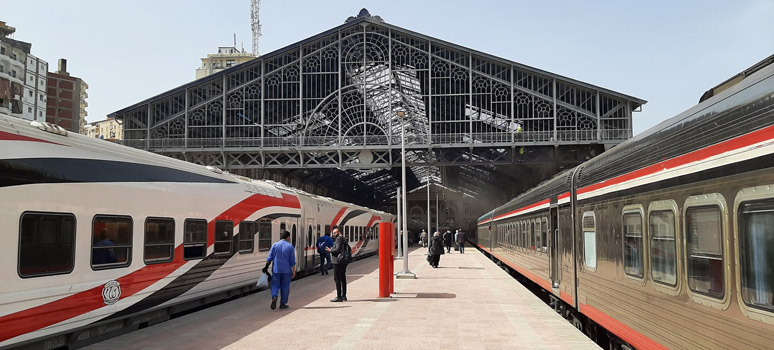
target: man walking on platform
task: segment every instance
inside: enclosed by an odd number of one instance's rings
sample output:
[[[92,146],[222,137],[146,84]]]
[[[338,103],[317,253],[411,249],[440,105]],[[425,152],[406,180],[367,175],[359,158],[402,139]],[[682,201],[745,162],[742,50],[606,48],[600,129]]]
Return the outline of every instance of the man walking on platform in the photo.
[[[271,294],[272,296],[271,309],[275,310],[279,291],[281,291],[280,309],[286,309],[290,306],[287,305],[289,295],[291,279],[295,277],[296,271],[296,264],[294,248],[290,241],[290,232],[286,231],[281,231],[281,239],[272,245],[268,256],[266,266],[261,270],[267,274],[269,265],[273,262],[273,270],[274,275],[271,282]]]
[[[443,240],[447,250],[447,253],[450,253],[452,245],[452,235],[450,231],[448,230],[446,230],[443,235]]]
[[[318,252],[320,255],[320,271],[321,275],[327,274],[331,267],[331,255],[326,248],[333,247],[333,241],[327,232],[323,236],[318,239],[316,244]]]
[[[464,254],[465,234],[461,231],[457,229],[457,233],[455,235],[455,240],[458,245],[459,248],[458,248],[461,254]]]

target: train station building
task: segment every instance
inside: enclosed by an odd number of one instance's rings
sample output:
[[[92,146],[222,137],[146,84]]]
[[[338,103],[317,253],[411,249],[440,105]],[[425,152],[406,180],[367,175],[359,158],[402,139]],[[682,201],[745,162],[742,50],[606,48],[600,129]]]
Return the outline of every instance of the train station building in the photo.
[[[562,170],[575,166],[632,137],[632,116],[646,101],[618,92],[465,47],[387,23],[364,10],[341,25],[241,64],[172,89],[110,114],[123,122],[125,145],[254,178],[279,181],[308,192],[393,212],[397,190],[401,185],[401,142],[405,143],[408,172],[407,186],[418,206],[432,196],[430,212],[454,213],[450,222],[463,227],[489,207],[509,199]],[[445,221],[423,211],[424,221]],[[445,205],[446,196],[458,198],[455,203]],[[442,197],[435,208],[435,195]]]

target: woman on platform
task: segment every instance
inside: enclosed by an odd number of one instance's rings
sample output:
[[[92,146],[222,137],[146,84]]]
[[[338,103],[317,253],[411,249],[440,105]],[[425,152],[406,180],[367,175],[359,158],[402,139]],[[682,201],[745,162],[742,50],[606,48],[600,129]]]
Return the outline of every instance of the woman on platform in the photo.
[[[439,264],[440,256],[445,253],[444,250],[443,241],[438,232],[435,232],[431,240],[429,249],[430,253],[430,265],[437,269]]]

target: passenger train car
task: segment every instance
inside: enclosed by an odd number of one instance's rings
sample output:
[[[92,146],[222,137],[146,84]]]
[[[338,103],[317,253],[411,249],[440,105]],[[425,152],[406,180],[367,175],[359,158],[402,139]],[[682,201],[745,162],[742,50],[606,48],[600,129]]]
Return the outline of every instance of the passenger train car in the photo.
[[[106,333],[116,333],[165,320],[175,313],[252,290],[273,242],[277,241],[281,230],[290,231],[300,273],[308,272],[320,265],[315,246],[317,238],[338,226],[349,239],[354,258],[376,252],[378,222],[393,222],[393,215],[326,198],[315,196],[274,183],[232,175],[215,168],[201,166],[67,132],[57,126],[0,115],[0,221],[2,244],[0,248],[0,343],[0,348],[20,346],[45,349],[87,344],[104,338]]]
[[[556,308],[597,341],[609,340],[612,348],[663,349],[771,349],[774,343],[774,63],[749,71],[740,82],[715,94],[688,110],[590,160],[547,181],[479,218],[476,240],[479,247],[545,290]]]

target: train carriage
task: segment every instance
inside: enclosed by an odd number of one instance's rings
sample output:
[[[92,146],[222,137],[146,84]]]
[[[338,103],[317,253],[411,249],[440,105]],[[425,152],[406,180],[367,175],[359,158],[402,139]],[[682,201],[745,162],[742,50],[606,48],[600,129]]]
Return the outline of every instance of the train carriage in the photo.
[[[268,181],[256,181],[232,175],[215,168],[204,167],[67,132],[57,126],[0,115],[0,225],[3,229],[0,261],[5,267],[0,274],[0,347],[52,348],[88,344],[106,336],[167,319],[173,314],[216,300],[242,294],[253,289],[272,243],[278,240],[281,229],[291,232],[291,243],[295,246],[298,269],[302,274],[317,269],[320,261],[315,245],[317,238],[337,226],[348,236],[355,258],[377,252],[377,223],[395,219],[389,214],[311,194]]]
[[[736,85],[716,89],[701,103],[601,155],[559,175],[479,218],[478,245],[547,291],[554,305],[597,341],[607,337],[612,348],[737,349],[768,349],[774,341],[774,217],[774,62],[774,56],[744,72]],[[546,221],[548,225],[547,238],[541,237]],[[549,254],[540,255],[544,243]]]

